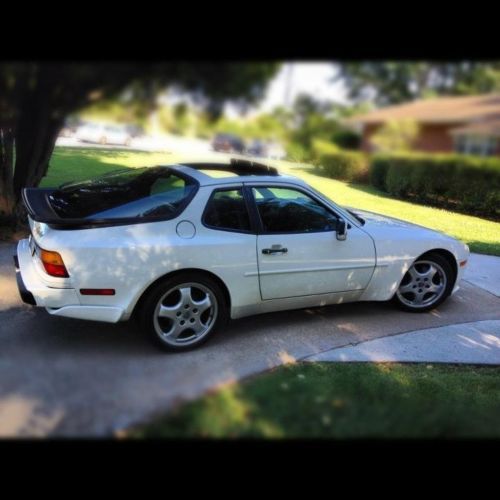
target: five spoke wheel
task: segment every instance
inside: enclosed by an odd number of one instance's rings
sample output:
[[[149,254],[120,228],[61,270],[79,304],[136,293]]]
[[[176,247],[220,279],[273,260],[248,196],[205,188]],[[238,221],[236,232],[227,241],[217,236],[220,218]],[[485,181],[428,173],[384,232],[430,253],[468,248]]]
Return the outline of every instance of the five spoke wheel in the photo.
[[[159,300],[154,311],[154,327],[156,332],[165,343],[176,346],[184,346],[197,343],[212,329],[218,315],[218,302],[214,293],[207,287],[199,283],[183,283],[169,289]]]
[[[448,287],[448,276],[442,265],[433,260],[417,260],[410,268],[405,275],[396,293],[398,300],[409,309],[419,309],[428,308],[434,306],[443,296]]]

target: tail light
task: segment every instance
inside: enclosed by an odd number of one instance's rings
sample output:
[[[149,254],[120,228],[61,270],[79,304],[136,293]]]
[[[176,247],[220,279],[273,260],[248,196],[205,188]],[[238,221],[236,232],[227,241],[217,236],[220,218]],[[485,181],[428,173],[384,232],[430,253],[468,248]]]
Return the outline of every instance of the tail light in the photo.
[[[51,276],[58,277],[69,277],[68,273],[62,258],[58,252],[45,250],[40,248],[37,249],[39,250],[38,254],[46,272]]]

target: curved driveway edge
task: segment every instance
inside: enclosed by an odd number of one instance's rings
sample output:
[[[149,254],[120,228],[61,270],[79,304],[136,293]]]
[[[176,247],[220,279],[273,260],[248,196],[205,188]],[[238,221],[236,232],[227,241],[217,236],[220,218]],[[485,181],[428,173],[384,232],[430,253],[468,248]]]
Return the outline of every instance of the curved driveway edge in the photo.
[[[500,365],[500,320],[487,320],[481,321],[451,325],[409,332],[360,343],[356,345],[331,350],[306,358],[305,361],[356,362],[362,361],[377,362],[423,362]]]
[[[159,352],[149,345],[136,325],[129,323],[113,325],[50,316],[45,311],[22,304],[17,293],[12,255],[13,245],[0,245],[0,436],[105,436],[169,410],[178,402],[197,397],[220,384],[241,379],[285,363],[301,360],[326,351],[405,332],[437,328],[453,324],[500,319],[500,298],[465,281],[457,293],[437,309],[427,314],[403,313],[389,303],[358,303],[268,314],[234,321],[202,348],[189,352],[169,355]]]

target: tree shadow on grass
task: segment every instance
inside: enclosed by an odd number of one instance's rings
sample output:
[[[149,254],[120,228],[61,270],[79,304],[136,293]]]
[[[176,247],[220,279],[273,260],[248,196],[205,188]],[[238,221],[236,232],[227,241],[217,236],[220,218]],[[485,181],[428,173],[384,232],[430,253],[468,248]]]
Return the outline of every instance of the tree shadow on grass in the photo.
[[[65,182],[86,180],[106,174],[114,170],[130,168],[135,168],[123,164],[122,160],[126,159],[132,154],[139,153],[146,158],[155,154],[152,152],[140,151],[129,149],[125,150],[100,148],[80,148],[62,147],[56,149],[50,161],[50,165],[47,175],[41,182],[40,187],[51,187],[58,186]]]
[[[317,177],[319,179],[326,179],[338,182],[345,183],[348,187],[378,198],[383,198],[396,201],[411,202],[407,200],[397,198],[374,187],[368,184],[362,184],[358,182],[352,182],[341,179],[336,179],[329,176],[322,170],[320,166],[314,165],[306,165],[298,164],[298,165],[290,169],[292,174],[300,175],[300,172]]]
[[[366,363],[300,364],[283,367],[267,374],[225,387],[194,402],[185,405],[168,415],[139,430],[138,435],[174,437],[275,437],[309,438],[320,437],[343,438],[425,438],[488,437],[498,436],[500,431],[497,419],[498,396],[491,396],[491,389],[498,386],[498,368],[441,366],[382,364]]]

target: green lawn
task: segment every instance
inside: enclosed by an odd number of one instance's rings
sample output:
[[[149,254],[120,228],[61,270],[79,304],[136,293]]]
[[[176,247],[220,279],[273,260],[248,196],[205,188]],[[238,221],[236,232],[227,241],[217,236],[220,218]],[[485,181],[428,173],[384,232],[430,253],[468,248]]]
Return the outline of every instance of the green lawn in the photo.
[[[472,251],[500,256],[500,223],[430,207],[393,199],[369,186],[350,184],[323,177],[315,173],[313,167],[285,162],[273,161],[282,171],[301,177],[314,187],[338,203],[377,212],[406,220],[445,232],[466,242]],[[116,168],[144,166],[197,158],[165,153],[151,153],[114,149],[102,149],[56,148],[47,177],[42,182],[41,186],[54,186],[70,180],[80,180],[102,174]]]
[[[242,437],[297,438],[328,437],[337,438],[473,438],[500,437],[500,368],[446,365],[347,363],[326,363],[300,364],[281,367],[238,384],[229,385],[200,399],[182,406],[165,417],[129,432],[129,437]]]
[[[104,174],[112,170],[127,167],[138,167],[169,163],[171,155],[164,153],[152,153],[129,150],[92,148],[79,148],[57,147],[50,161],[50,167],[47,175],[41,182],[41,187],[57,186],[67,181],[87,179]]]
[[[500,256],[500,223],[476,217],[395,199],[368,185],[357,185],[326,178],[314,173],[314,169],[304,165],[285,165],[282,170],[302,178],[316,189],[340,204],[376,212],[412,222],[444,232],[461,240],[468,244],[471,250],[475,252]]]

